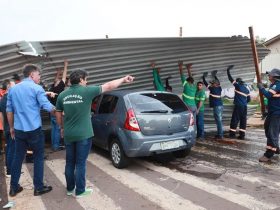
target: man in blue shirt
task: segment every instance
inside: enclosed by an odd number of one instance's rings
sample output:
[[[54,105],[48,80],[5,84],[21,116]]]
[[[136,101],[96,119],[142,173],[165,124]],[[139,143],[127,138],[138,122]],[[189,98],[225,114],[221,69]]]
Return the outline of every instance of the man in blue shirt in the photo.
[[[278,69],[272,69],[268,74],[271,84],[268,90],[265,89],[262,83],[258,83],[258,87],[263,95],[268,99],[268,113],[264,123],[265,133],[267,140],[266,152],[264,154],[259,160],[259,162],[270,162],[270,161],[274,154],[279,154],[279,144],[280,122],[280,70]]]
[[[247,104],[250,100],[250,92],[247,87],[245,83],[241,78],[237,78],[235,81],[230,74],[230,70],[234,67],[234,65],[230,65],[227,69],[227,73],[229,81],[233,84],[235,88],[234,105],[234,109],[232,115],[230,126],[230,130],[229,137],[231,138],[235,138],[236,136],[236,129],[239,122],[240,122],[239,129],[239,135],[238,139],[242,139],[241,140],[245,139],[245,135],[247,122]]]
[[[41,121],[40,110],[43,109],[54,114],[56,108],[47,100],[46,93],[40,85],[40,70],[36,65],[28,64],[23,67],[23,72],[24,80],[11,88],[8,93],[7,104],[6,110],[10,129],[11,138],[15,140],[15,148],[16,146],[15,156],[12,164],[11,173],[11,183],[9,195],[14,196],[23,190],[19,183],[21,172],[22,163],[28,146],[30,146],[33,151],[34,159],[34,175],[33,179],[34,187],[34,195],[37,196],[48,192],[52,190],[52,186],[44,186],[43,180],[44,166],[44,137],[41,129],[42,123]]]
[[[203,77],[203,82],[205,86],[209,89],[210,93],[209,94],[209,104],[213,109],[213,113],[214,117],[217,127],[217,135],[214,137],[218,140],[223,139],[223,126],[222,122],[223,108],[223,103],[221,97],[222,89],[220,85],[220,83],[216,75],[218,71],[214,71],[210,74],[212,74],[212,77],[214,77],[214,80],[211,81],[211,85],[208,85],[208,84],[205,78],[208,74],[209,73],[204,73],[202,79]]]

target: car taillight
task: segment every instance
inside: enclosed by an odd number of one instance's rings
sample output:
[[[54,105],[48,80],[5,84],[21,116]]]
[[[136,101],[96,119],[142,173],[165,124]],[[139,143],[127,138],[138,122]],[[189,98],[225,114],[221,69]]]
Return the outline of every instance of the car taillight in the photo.
[[[134,113],[133,109],[129,109],[126,114],[126,119],[125,121],[124,128],[131,131],[140,131],[140,129],[136,118]]]
[[[192,113],[189,114],[191,114],[190,119],[190,126],[194,126],[195,122],[194,117]]]

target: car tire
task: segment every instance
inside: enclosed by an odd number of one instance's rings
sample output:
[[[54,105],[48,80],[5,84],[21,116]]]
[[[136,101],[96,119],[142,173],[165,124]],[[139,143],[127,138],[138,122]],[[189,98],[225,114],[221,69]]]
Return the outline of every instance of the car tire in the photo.
[[[116,168],[121,169],[127,167],[129,163],[129,159],[125,154],[123,150],[122,146],[119,140],[117,139],[113,139],[110,145],[110,155],[112,163]]]
[[[190,154],[191,150],[191,148],[186,148],[186,149],[175,151],[174,150],[173,155],[177,158],[183,158]]]

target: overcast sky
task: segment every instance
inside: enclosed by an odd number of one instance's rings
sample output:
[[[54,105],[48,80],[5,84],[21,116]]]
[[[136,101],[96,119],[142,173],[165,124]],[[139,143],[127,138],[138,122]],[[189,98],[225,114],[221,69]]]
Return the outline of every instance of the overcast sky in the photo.
[[[179,26],[183,27],[183,37],[225,36],[240,35],[249,36],[248,27],[253,26],[255,36],[268,39],[280,34],[278,0],[185,0],[0,0],[0,27],[1,25],[0,45],[23,40],[31,41],[48,40],[85,39],[105,38],[106,33],[111,38],[144,37],[175,37],[179,36]]]

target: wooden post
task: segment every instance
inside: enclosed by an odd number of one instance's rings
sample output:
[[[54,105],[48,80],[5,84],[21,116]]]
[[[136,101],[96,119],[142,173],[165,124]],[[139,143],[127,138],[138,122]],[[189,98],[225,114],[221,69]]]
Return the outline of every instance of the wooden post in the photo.
[[[253,55],[255,67],[256,75],[258,84],[262,82],[259,67],[258,52],[257,54],[256,44],[254,36],[253,27],[251,26],[250,25],[249,29],[251,44]],[[259,91],[259,92],[261,107],[262,116],[264,116],[265,112],[264,98],[263,94]]]
[[[183,31],[182,27],[180,27],[179,32],[179,37],[182,37],[182,32],[183,34],[182,29]]]

